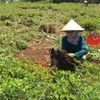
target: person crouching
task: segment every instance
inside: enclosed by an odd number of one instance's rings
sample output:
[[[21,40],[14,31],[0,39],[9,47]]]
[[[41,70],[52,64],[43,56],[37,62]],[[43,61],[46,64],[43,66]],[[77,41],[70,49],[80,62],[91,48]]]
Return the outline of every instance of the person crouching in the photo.
[[[81,57],[82,60],[86,60],[86,54],[88,53],[88,49],[85,41],[83,37],[79,35],[80,32],[84,30],[84,29],[73,20],[70,20],[64,27],[61,31],[65,32],[66,34],[62,39],[62,50],[66,50],[68,52],[68,56],[72,57],[70,58],[75,58],[80,59]]]

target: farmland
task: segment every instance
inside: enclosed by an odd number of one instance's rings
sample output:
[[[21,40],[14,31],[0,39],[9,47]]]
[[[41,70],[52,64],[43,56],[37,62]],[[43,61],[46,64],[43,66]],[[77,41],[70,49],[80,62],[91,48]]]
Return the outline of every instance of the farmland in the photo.
[[[55,33],[59,32],[62,27],[71,19],[73,19],[82,26],[85,30],[84,32],[80,33],[85,38],[92,32],[96,31],[99,35],[100,33],[100,4],[91,4],[87,7],[80,3],[62,3],[58,4],[46,3],[34,3],[26,2],[28,3],[21,2],[15,3],[7,3],[9,4],[1,3],[0,6],[0,100],[100,100],[100,65],[100,48],[95,46],[93,47],[88,46],[89,51],[87,55],[88,60],[80,64],[74,73],[73,72],[60,70],[57,69],[51,73],[48,73],[48,69],[42,66],[44,66],[45,65],[38,64],[35,60],[31,60],[31,63],[29,60],[25,59],[21,60],[19,59],[15,56],[19,54],[21,50],[26,50],[29,46],[29,42],[34,40],[37,43],[41,43],[42,40],[47,39],[50,41],[52,41],[52,45],[50,47],[58,48],[61,49],[61,39],[63,35],[63,33],[62,33],[58,35]],[[54,31],[52,34],[48,32],[45,35],[41,30],[41,26],[46,26],[53,27]],[[35,69],[36,65],[40,69]]]

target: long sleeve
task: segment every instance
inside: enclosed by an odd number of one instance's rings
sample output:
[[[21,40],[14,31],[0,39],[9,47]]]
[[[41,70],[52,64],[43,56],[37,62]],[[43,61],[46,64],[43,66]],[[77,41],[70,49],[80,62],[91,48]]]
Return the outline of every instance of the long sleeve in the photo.
[[[81,37],[81,44],[80,42],[81,49],[77,52],[74,53],[76,58],[79,58],[86,54],[88,51],[86,44],[83,37]]]
[[[66,50],[66,45],[65,40],[66,42],[66,38],[65,35],[62,39],[62,50]]]

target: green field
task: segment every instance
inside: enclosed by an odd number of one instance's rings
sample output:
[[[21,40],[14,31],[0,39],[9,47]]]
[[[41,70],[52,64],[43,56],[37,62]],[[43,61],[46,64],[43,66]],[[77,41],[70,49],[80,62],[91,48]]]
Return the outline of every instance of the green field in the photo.
[[[58,4],[46,3],[34,3],[26,2],[28,3],[19,2],[17,3],[11,3],[7,4],[3,3],[0,4],[0,100],[100,100],[100,76],[99,78],[100,72],[100,48],[94,47],[88,47],[89,49],[89,53],[88,51],[87,57],[90,61],[86,61],[77,68],[77,70],[73,73],[69,71],[62,71],[57,69],[51,73],[48,73],[46,69],[42,68],[42,66],[39,66],[41,68],[38,70],[34,70],[34,66],[38,66],[37,63],[33,61],[31,64],[26,59],[22,61],[19,61],[15,56],[15,55],[28,46],[28,42],[33,39],[40,40],[43,38],[47,38],[47,36],[43,35],[41,35],[41,32],[40,27],[44,25],[51,26],[59,26],[59,30],[71,19],[73,19],[81,25],[85,30],[81,35],[83,35],[85,39],[90,33],[94,31],[100,34],[100,4],[91,4],[87,7],[80,3],[62,3]],[[47,35],[57,39],[54,40],[54,42],[53,47],[61,49],[61,40],[62,34],[58,36],[57,36],[53,34],[49,34]],[[31,27],[33,31],[28,31]],[[29,70],[29,68],[33,68],[33,70]],[[99,64],[96,62],[99,61]]]

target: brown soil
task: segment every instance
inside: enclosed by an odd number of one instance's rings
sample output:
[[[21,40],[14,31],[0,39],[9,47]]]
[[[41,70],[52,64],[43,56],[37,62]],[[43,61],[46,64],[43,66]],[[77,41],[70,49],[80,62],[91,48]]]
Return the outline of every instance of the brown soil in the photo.
[[[27,59],[30,61],[34,60],[35,61],[38,63],[46,64],[47,66],[47,62],[50,61],[49,47],[50,49],[52,47],[53,39],[52,38],[48,38],[46,39],[40,40],[42,41],[38,43],[38,41],[37,43],[35,39],[31,41],[28,43],[28,47],[24,50],[21,50],[19,54],[18,53],[17,58],[22,59],[26,58]],[[55,35],[60,35],[58,34],[60,30],[63,26],[63,23],[57,23],[54,25],[55,31],[56,29]],[[30,28],[29,31],[32,31]],[[52,68],[51,69],[52,71]]]
[[[38,43],[34,40],[30,41],[28,45],[28,48],[24,49],[26,50],[21,50],[19,54],[16,56],[20,59],[24,59],[25,58],[29,60],[35,60],[36,62],[46,64],[48,60],[49,61],[50,61],[49,50],[49,49],[52,44],[52,40],[48,39],[44,39],[42,40]]]

